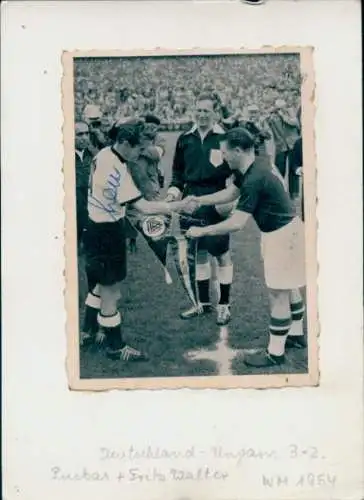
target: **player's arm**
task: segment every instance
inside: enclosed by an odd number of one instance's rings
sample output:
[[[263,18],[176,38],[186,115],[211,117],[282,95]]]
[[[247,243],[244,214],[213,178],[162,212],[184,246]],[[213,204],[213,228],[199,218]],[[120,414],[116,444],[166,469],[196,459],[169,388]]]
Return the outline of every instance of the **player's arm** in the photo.
[[[170,215],[175,211],[179,211],[184,208],[184,203],[177,201],[173,202],[159,201],[149,201],[142,198],[140,198],[134,202],[133,205],[135,208],[146,215],[153,215],[157,214]]]
[[[143,195],[136,185],[129,171],[127,171],[119,190],[119,196],[118,201],[122,204],[128,204],[134,207],[141,212],[147,215],[162,214],[169,215],[174,211],[178,211],[182,209],[184,205],[183,201],[168,202],[164,201],[150,201],[143,198]]]
[[[175,200],[180,198],[182,194],[184,187],[184,177],[185,167],[184,154],[182,144],[182,137],[181,135],[177,141],[172,167],[172,178],[170,186],[167,192],[167,199],[171,200]]]
[[[209,235],[216,236],[238,231],[243,229],[249,218],[254,212],[258,204],[261,195],[262,183],[259,179],[251,182],[247,185],[239,189],[237,184],[241,186],[241,180],[237,179],[236,178],[234,186],[240,193],[239,201],[235,211],[229,218],[215,225],[204,227],[191,227],[186,234],[187,237],[196,238]]]
[[[240,194],[240,190],[235,184],[231,184],[226,188],[215,193],[198,197],[190,197],[186,198],[186,203],[188,199],[195,199],[199,206],[217,205],[229,203],[235,200]]]
[[[190,238],[197,238],[205,236],[214,236],[223,235],[229,233],[236,232],[243,229],[249,218],[251,214],[238,210],[237,210],[227,219],[217,224],[204,227],[192,227],[187,231],[186,236]]]

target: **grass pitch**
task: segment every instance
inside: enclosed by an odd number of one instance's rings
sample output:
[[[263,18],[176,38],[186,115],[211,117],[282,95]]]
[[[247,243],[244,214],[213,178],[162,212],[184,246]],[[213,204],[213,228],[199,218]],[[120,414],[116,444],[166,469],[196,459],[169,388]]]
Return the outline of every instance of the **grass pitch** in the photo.
[[[128,276],[122,286],[122,298],[120,303],[125,339],[135,347],[145,349],[151,358],[147,363],[126,363],[108,360],[102,352],[94,350],[81,351],[80,368],[82,378],[163,377],[200,376],[217,375],[217,369],[215,362],[208,360],[188,361],[184,356],[188,351],[200,349],[213,350],[219,338],[219,328],[215,323],[215,313],[188,321],[179,319],[179,312],[190,305],[176,275],[172,273],[173,285],[166,285],[164,277],[164,272],[142,237],[137,238],[137,254],[128,254]],[[232,304],[232,320],[229,326],[229,345],[234,349],[264,347],[268,340],[269,311],[267,290],[264,283],[263,266],[260,254],[260,234],[252,219],[244,230],[232,236],[232,247],[234,267],[234,281],[231,294]],[[307,350],[294,350],[288,353],[287,362],[284,366],[261,369],[248,368],[238,355],[232,362],[232,374],[287,373],[307,373]],[[174,147],[179,134],[173,133],[166,133],[167,150],[164,159],[167,186],[169,184]],[[80,321],[83,313],[82,300],[87,292],[82,257],[79,264]]]

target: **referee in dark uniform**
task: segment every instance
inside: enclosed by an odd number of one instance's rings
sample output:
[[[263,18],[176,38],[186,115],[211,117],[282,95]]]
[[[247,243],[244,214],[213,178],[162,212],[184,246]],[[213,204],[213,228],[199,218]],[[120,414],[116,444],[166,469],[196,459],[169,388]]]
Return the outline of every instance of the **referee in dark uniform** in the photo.
[[[220,148],[220,141],[224,134],[224,130],[216,123],[216,116],[214,106],[216,101],[213,95],[204,94],[197,97],[195,113],[195,123],[189,131],[181,134],[177,141],[172,172],[172,180],[168,191],[167,200],[173,200],[192,195],[199,196],[214,193],[225,188],[226,184],[232,173],[227,163],[223,160]],[[217,324],[226,325],[230,319],[230,291],[233,275],[233,267],[229,247],[229,235],[222,235],[203,238],[199,241],[196,274],[198,285],[200,307],[194,307],[181,313],[182,319],[188,319],[212,311],[209,292],[210,288],[211,270],[209,255],[216,257],[218,263],[217,276],[219,283],[219,303],[217,307]],[[181,229],[186,230],[192,225],[200,224],[201,226],[219,223],[225,218],[214,206],[200,208],[194,215],[194,221],[181,217]]]

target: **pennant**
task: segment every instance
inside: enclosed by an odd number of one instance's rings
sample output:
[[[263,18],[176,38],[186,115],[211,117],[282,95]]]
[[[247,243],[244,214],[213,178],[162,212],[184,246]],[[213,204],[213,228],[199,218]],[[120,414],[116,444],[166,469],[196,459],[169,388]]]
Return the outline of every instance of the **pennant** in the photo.
[[[148,216],[146,217],[140,214],[133,213],[132,217],[128,217],[130,222],[138,231],[142,235],[162,266],[165,272],[166,282],[170,284],[172,283],[172,278],[171,278],[167,268],[167,261],[168,247],[170,239],[169,231],[170,225],[170,218],[158,215],[154,216]]]
[[[169,256],[176,269],[179,278],[188,296],[194,307],[199,307],[196,274],[197,244],[198,239],[188,239],[182,234],[179,223],[179,216],[176,212],[170,217],[162,215],[144,216],[133,211],[128,218],[131,224],[140,232],[163,267],[165,274],[166,282],[170,284],[173,282],[168,269],[170,264]]]
[[[188,296],[194,307],[199,308],[198,294],[196,276],[197,246],[197,239],[188,239],[182,235],[174,238],[169,243],[174,260],[178,275]]]

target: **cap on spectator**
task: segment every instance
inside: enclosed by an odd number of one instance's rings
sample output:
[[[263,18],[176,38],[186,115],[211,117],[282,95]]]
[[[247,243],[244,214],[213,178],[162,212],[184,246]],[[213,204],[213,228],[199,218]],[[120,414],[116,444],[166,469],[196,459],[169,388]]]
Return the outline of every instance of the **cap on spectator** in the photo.
[[[91,120],[100,119],[102,116],[102,112],[99,106],[91,104],[87,104],[84,110],[84,118],[87,119]]]
[[[259,112],[259,109],[257,105],[253,104],[248,106],[248,111],[250,112],[254,111]]]

